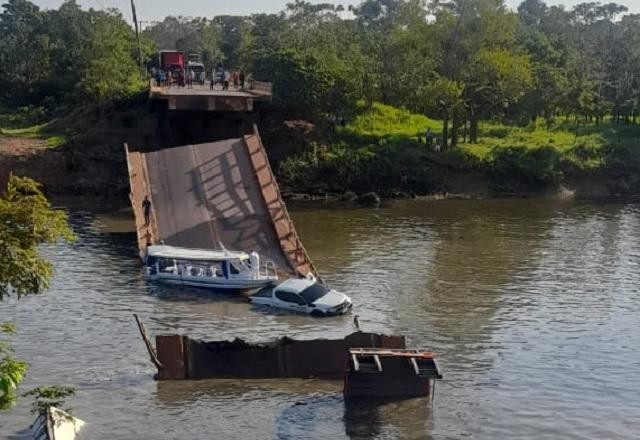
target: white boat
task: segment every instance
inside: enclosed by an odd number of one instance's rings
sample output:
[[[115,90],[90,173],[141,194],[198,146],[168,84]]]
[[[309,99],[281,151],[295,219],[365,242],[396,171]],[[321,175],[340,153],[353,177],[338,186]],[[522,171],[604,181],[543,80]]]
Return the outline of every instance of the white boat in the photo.
[[[334,316],[348,313],[352,307],[352,301],[348,296],[322,285],[314,277],[287,280],[275,287],[267,287],[249,297],[252,304],[269,306],[317,316]]]
[[[278,279],[275,263],[271,261],[264,261],[260,264],[260,259],[257,253],[248,254],[240,251],[195,249],[161,245],[155,245],[147,247],[147,254],[145,260],[145,275],[148,280],[173,285],[187,286],[211,289],[226,292],[246,292],[266,287],[276,283]]]
[[[9,440],[74,440],[81,429],[85,424],[85,422],[72,416],[68,413],[60,409],[54,407],[50,407],[37,417],[29,429],[15,434],[8,437]]]

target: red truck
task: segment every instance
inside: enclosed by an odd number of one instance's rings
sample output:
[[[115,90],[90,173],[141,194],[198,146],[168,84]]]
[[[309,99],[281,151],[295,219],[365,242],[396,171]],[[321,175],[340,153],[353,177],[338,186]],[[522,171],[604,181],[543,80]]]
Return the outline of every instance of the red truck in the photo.
[[[171,72],[172,76],[172,83],[177,83],[179,77],[184,78],[185,68],[185,57],[184,52],[172,50],[161,50],[159,53],[159,64],[161,69],[166,73]]]

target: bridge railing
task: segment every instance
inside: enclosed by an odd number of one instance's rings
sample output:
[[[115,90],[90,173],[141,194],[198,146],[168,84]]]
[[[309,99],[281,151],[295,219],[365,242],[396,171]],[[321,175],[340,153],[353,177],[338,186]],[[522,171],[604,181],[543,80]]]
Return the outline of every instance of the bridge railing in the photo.
[[[253,81],[251,86],[251,90],[262,94],[272,95],[272,83],[268,82],[258,81]]]
[[[272,216],[273,225],[276,230],[276,235],[280,241],[281,249],[289,260],[292,267],[299,275],[306,276],[306,273],[299,273],[298,268],[302,265],[307,267],[308,271],[314,275],[318,280],[324,283],[311,259],[298,234],[293,223],[281,194],[275,175],[272,169],[258,130],[257,125],[253,124],[253,135],[245,136],[245,143],[248,138],[255,137],[256,143],[254,144],[257,148],[264,162],[264,166],[268,175],[269,184],[273,186],[275,190],[276,200],[268,200],[263,196],[267,210]],[[286,222],[287,236],[282,236],[278,233],[277,222]],[[287,249],[283,243],[283,239],[294,245],[294,249]],[[270,203],[275,203],[279,212],[276,218],[272,209],[276,206],[270,206]]]

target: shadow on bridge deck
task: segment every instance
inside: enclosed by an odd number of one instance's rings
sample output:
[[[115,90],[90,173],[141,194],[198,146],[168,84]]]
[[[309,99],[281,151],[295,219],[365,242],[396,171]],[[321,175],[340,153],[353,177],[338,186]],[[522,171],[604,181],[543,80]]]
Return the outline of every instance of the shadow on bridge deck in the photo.
[[[231,250],[255,250],[265,257],[274,261],[282,273],[291,276],[315,272],[312,264],[296,233],[280,194],[259,137],[257,134],[217,142],[176,147],[145,153],[127,151],[132,192],[131,196],[137,223],[141,256],[148,242],[199,248],[219,248],[219,242]],[[154,208],[152,225],[144,225],[141,204],[145,194],[149,194]]]

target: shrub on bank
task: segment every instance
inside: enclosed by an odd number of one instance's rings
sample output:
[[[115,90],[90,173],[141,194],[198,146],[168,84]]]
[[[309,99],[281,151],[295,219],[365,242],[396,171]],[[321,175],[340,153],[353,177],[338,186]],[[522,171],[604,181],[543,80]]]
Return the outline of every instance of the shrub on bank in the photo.
[[[400,187],[402,173],[408,174],[408,189],[417,192],[431,192],[443,189],[443,179],[449,175],[480,172],[487,176],[496,188],[502,190],[539,190],[562,181],[566,174],[593,172],[605,169],[620,169],[630,166],[640,169],[639,147],[640,126],[623,126],[607,123],[596,125],[572,125],[566,122],[538,120],[525,127],[508,126],[492,122],[481,123],[479,143],[460,142],[456,148],[437,153],[428,149],[423,142],[426,129],[430,127],[435,137],[441,137],[442,123],[408,111],[377,103],[368,110],[361,106],[361,113],[344,127],[338,129],[335,142],[323,148],[316,145],[311,149],[284,160],[281,169],[285,182],[302,189],[312,186],[333,190],[377,191],[384,192]]]

